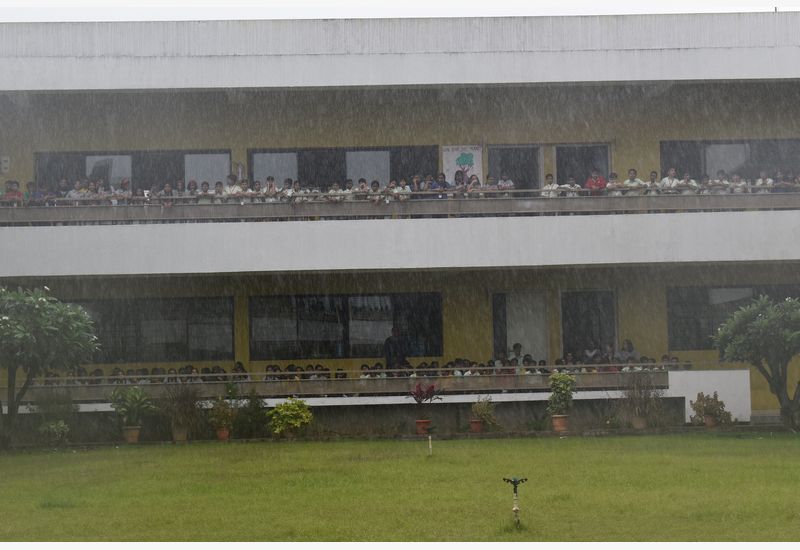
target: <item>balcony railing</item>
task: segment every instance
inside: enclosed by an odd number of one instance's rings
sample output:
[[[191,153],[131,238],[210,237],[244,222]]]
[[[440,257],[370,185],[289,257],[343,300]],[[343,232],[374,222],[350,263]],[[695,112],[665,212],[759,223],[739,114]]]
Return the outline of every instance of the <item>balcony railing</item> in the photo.
[[[192,375],[142,376],[128,381],[122,377],[117,378],[49,379],[31,387],[25,396],[25,402],[34,402],[52,390],[68,391],[74,402],[107,402],[113,389],[121,385],[137,385],[143,388],[153,397],[160,397],[170,383],[191,384],[196,387],[201,398],[206,399],[227,395],[231,385],[236,388],[238,395],[245,397],[253,393],[262,398],[307,397],[337,397],[407,395],[418,384],[433,384],[445,394],[483,394],[521,392],[549,392],[549,375],[538,373],[528,374],[502,374],[463,376],[419,376],[388,378],[342,378],[263,380],[264,374],[232,374],[216,376],[210,381],[202,379],[207,375]],[[576,391],[619,390],[629,387],[636,372],[578,372],[574,374],[576,381]],[[667,388],[668,370],[659,368],[650,372],[653,385],[658,388]]]
[[[519,190],[493,193],[443,193],[413,193],[402,198],[392,197],[388,200],[330,200],[326,193],[302,195],[302,200],[268,202],[262,197],[229,197],[207,204],[198,201],[196,197],[171,197],[129,198],[111,205],[111,199],[58,199],[26,202],[10,201],[0,202],[0,226],[172,223],[397,218],[473,217],[526,216],[588,214],[614,214],[754,210],[800,210],[800,193],[706,194],[663,194],[654,195],[546,197],[541,190]]]

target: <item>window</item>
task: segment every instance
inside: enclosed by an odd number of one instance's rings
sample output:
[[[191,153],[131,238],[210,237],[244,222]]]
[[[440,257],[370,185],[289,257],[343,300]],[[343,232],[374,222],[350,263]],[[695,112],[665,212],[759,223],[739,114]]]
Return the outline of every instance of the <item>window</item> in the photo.
[[[490,146],[488,150],[488,173],[499,180],[501,176],[505,175],[513,181],[516,189],[534,189],[540,187],[539,182],[540,173],[539,160],[539,148],[531,146]]]
[[[357,182],[359,178],[364,178],[369,182],[377,180],[384,186],[390,179],[390,152],[387,150],[378,150],[374,151],[348,151],[346,154],[346,164],[347,178]]]
[[[376,179],[384,186],[391,179],[409,178],[413,175],[435,174],[438,170],[438,146],[405,146],[401,147],[366,148],[326,148],[283,150],[249,150],[250,178],[262,181],[271,174],[279,185],[287,178],[299,179],[303,187],[326,190],[331,183],[335,181],[342,183],[348,178],[356,181],[363,177],[369,182]]]
[[[766,285],[764,286],[732,287],[681,287],[667,288],[668,338],[670,350],[697,350],[714,348],[712,338],[718,328],[729,316],[740,308],[747,305],[757,296],[766,295],[778,301],[790,297],[800,297],[800,285]]]
[[[697,180],[704,174],[714,177],[718,170],[725,170],[727,174],[737,173],[748,180],[757,178],[761,170],[766,170],[772,177],[777,170],[797,172],[800,168],[800,140],[779,140],[704,141],[663,141],[660,146],[662,175],[666,174],[670,167],[675,167],[679,173],[688,172]]]
[[[86,165],[85,176],[92,180],[99,178],[103,178],[107,185],[117,186],[122,180],[126,178],[130,180],[132,176],[132,157],[129,155],[99,155],[95,156],[86,156],[85,161]]]
[[[185,182],[193,180],[197,182],[199,187],[203,181],[207,181],[212,185],[217,181],[225,181],[226,176],[231,173],[230,156],[228,153],[208,153],[206,154],[188,154],[184,155],[184,178]]]
[[[562,293],[561,301],[563,353],[571,352],[576,358],[580,358],[584,349],[593,344],[602,350],[605,345],[612,344],[616,346],[616,332],[615,299],[613,291],[571,291]]]
[[[351,357],[383,357],[383,341],[391,334],[392,327],[397,327],[409,343],[409,356],[439,356],[442,352],[441,296],[437,294],[394,294],[378,295],[332,296],[328,295],[253,297],[250,301],[250,357],[255,360],[290,359],[317,359]]]
[[[277,186],[282,187],[285,180],[290,179],[294,180],[298,179],[298,166],[297,153],[291,152],[280,152],[270,153],[253,153],[251,160],[251,176],[254,182],[257,180],[265,183],[267,176],[272,176]]]
[[[496,293],[493,297],[494,358],[509,356],[514,343],[521,343],[524,354],[531,354],[534,360],[538,361],[542,359],[547,360],[548,354],[548,344],[545,293],[538,291],[515,291],[506,293]]]
[[[574,177],[577,184],[583,186],[584,182],[590,177],[593,168],[598,170],[601,175],[607,177],[609,173],[609,151],[607,145],[562,145],[556,147],[556,159],[557,181],[561,185],[566,184],[569,177]]]
[[[177,362],[192,361],[233,359],[233,304],[231,298],[181,298],[177,299],[108,300],[79,303],[87,310],[94,321],[101,349],[95,358],[95,362],[109,363],[173,361]]]
[[[72,184],[76,179],[103,177],[108,183],[117,184],[124,176],[131,180],[132,190],[147,189],[154,185],[160,186],[168,182],[173,183],[180,179],[194,179],[199,182],[207,180],[212,184],[217,180],[224,181],[224,176],[230,172],[230,151],[162,151],[35,153],[36,182],[53,188],[61,178],[65,178]]]

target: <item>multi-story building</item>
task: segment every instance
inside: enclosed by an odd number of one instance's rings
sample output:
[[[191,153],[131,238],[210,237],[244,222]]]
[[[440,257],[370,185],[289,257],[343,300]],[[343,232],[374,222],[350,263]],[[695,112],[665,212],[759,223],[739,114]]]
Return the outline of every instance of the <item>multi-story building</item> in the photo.
[[[524,352],[551,365],[567,354],[630,340],[642,355],[676,357],[701,372],[733,368],[719,363],[709,337],[726,315],[758,293],[800,296],[799,200],[788,181],[800,172],[800,13],[441,19],[0,24],[0,150],[3,178],[53,189],[61,179],[102,178],[116,187],[127,177],[136,198],[115,204],[0,207],[0,282],[10,285],[47,285],[58,297],[82,303],[94,314],[103,346],[99,367],[210,366],[240,361],[257,373],[268,364],[322,364],[357,378],[360,365],[382,361],[382,343],[396,325],[410,342],[410,362],[469,358],[481,362],[507,354],[518,341]],[[165,182],[224,182],[228,174],[265,184],[267,176],[324,192],[332,182],[390,180],[443,173],[450,183],[457,167],[480,178],[513,179],[514,192],[431,193],[405,201],[266,201],[236,198],[225,203],[193,204],[155,197]],[[540,192],[549,173],[559,185],[616,172],[623,181],[634,168],[642,180],[663,179],[672,167],[698,181],[721,170],[751,182],[737,192],[546,197]],[[741,404],[740,418],[775,415],[776,403],[759,374],[750,372],[750,402]],[[786,184],[782,189],[756,187],[761,171]]]

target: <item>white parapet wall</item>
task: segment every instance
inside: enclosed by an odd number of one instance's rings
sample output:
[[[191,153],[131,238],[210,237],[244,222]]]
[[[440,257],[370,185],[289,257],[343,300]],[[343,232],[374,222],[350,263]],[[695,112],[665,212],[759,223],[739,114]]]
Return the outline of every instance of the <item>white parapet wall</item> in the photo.
[[[712,394],[716,391],[725,404],[726,410],[730,411],[734,419],[740,422],[751,422],[750,374],[748,370],[682,371],[669,371],[668,376],[669,388],[664,391],[664,397],[675,398],[683,398],[685,402],[685,422],[689,423],[693,414],[690,404],[700,392]],[[387,396],[311,397],[303,399],[312,407],[390,405],[415,405],[406,395]],[[517,392],[512,393],[470,394],[442,395],[442,403],[471,403],[489,395],[493,402],[544,401],[549,398],[550,392]],[[594,400],[617,399],[624,397],[624,393],[619,390],[576,391],[574,400]],[[83,403],[79,405],[80,412],[108,412],[113,410],[109,403]],[[283,398],[264,398],[263,402],[265,407],[273,407],[287,400]],[[29,406],[21,406],[20,413],[25,414],[33,412]]]
[[[51,227],[0,227],[0,277],[19,277],[192,274],[377,270],[448,269],[590,265],[673,264],[700,262],[757,262],[800,260],[800,229],[796,210],[613,215],[354,220],[180,224],[102,225]]]
[[[665,397],[685,397],[685,418],[688,423],[693,413],[690,402],[695,400],[699,391],[709,395],[717,392],[720,399],[724,402],[726,410],[731,412],[733,419],[742,422],[750,422],[752,411],[751,406],[750,371],[744,370],[684,371],[675,371],[669,372],[669,388],[665,393]]]

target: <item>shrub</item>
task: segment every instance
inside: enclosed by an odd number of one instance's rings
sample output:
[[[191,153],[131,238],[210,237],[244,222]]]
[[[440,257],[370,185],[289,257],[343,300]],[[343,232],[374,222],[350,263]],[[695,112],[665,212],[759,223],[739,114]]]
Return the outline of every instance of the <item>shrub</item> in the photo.
[[[60,446],[66,443],[68,434],[70,430],[68,425],[62,420],[46,422],[39,427],[39,431],[46,443],[51,445]]]
[[[171,384],[165,386],[163,395],[158,401],[158,410],[168,418],[173,429],[182,429],[191,430],[199,428],[203,419],[202,411],[199,406],[199,390],[194,384]]]
[[[148,394],[141,388],[137,386],[131,387],[118,387],[113,390],[111,396],[111,405],[116,411],[125,426],[140,426],[144,417],[157,409]]]
[[[234,419],[232,432],[238,438],[246,438],[261,437],[266,434],[268,421],[266,411],[263,406],[261,398],[252,389],[243,407],[239,408]]]
[[[305,401],[294,398],[290,398],[283,403],[278,405],[273,409],[267,413],[270,420],[272,433],[278,436],[285,434],[292,434],[309,424],[312,420],[313,416],[310,409]]]
[[[208,413],[208,419],[211,425],[216,429],[230,429],[233,425],[234,420],[236,416],[236,411],[227,400],[217,397]]]
[[[568,413],[572,406],[572,398],[576,382],[574,376],[563,373],[555,373],[550,375],[549,379],[551,394],[548,400],[548,413],[552,415],[563,415]]]
[[[480,398],[471,405],[471,411],[475,419],[479,420],[488,427],[501,428],[495,416],[495,405],[492,401],[490,396],[484,398]]]
[[[725,405],[723,401],[719,399],[717,391],[710,395],[699,392],[695,401],[690,401],[690,405],[696,415],[691,418],[693,423],[703,423],[706,416],[714,418],[718,424],[724,424],[732,422],[731,412],[725,410]]]

